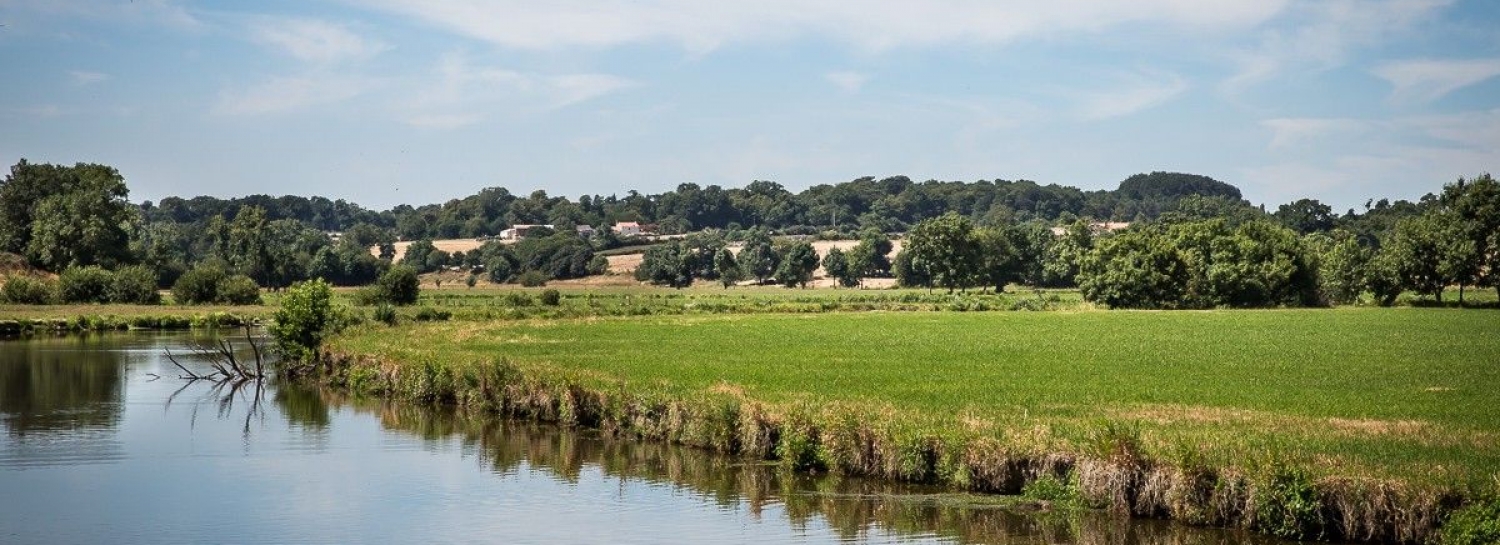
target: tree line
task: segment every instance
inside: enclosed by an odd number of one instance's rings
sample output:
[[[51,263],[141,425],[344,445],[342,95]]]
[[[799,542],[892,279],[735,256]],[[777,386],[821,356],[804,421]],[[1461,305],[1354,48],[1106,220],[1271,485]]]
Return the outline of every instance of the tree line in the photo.
[[[496,282],[576,277],[603,272],[608,263],[596,253],[625,243],[607,229],[588,241],[574,235],[572,226],[630,220],[656,224],[663,232],[718,232],[652,248],[639,277],[667,286],[694,279],[736,278],[802,284],[818,266],[854,285],[866,277],[897,276],[907,285],[1003,287],[1002,280],[1037,286],[1083,286],[1107,301],[1102,258],[1147,256],[1153,240],[1264,239],[1278,227],[1296,233],[1300,245],[1336,249],[1326,260],[1386,271],[1343,282],[1364,287],[1401,285],[1429,294],[1439,281],[1475,286],[1487,280],[1493,245],[1481,227],[1471,227],[1479,196],[1492,183],[1488,176],[1453,184],[1417,202],[1369,201],[1362,210],[1340,214],[1310,198],[1286,204],[1271,212],[1248,204],[1234,186],[1200,175],[1159,172],[1128,177],[1115,190],[1095,191],[1023,181],[914,182],[905,177],[863,178],[792,193],[774,182],[758,181],[733,189],[687,184],[657,195],[550,197],[541,190],[520,198],[499,187],[441,204],[373,211],[345,201],[315,197],[171,198],[134,205],[121,174],[110,166],[33,164],[21,159],[0,184],[0,252],[23,256],[34,266],[50,272],[96,267],[125,279],[154,278],[156,286],[170,289],[187,277],[198,299],[222,301],[248,283],[274,290],[308,278],[323,278],[336,285],[369,285],[399,264],[423,273],[446,268],[475,271]],[[868,255],[818,255],[794,242],[773,242],[772,234],[874,239],[905,230],[918,249],[974,239],[974,256],[896,256],[895,262],[873,263]],[[472,252],[438,252],[430,239],[490,235],[517,223],[551,223],[558,232],[538,234],[517,245],[488,244]],[[1083,233],[1084,218],[1130,220],[1139,227],[1124,235],[1096,241]],[[1216,279],[1229,274],[1223,266],[1208,266],[1209,257],[1230,255],[1210,244],[1182,257],[1189,271],[1212,271]],[[1186,307],[1234,300],[1221,289],[1206,297],[1196,282]],[[1386,245],[1397,245],[1408,255],[1447,256],[1418,262],[1383,256]],[[749,253],[721,255],[723,242],[744,240]],[[1172,270],[1139,273],[1146,279],[1185,278]],[[403,259],[395,260],[395,242],[413,239]],[[1066,237],[1051,236],[1055,225],[1073,226]],[[953,234],[954,222],[970,225],[968,234]],[[1446,244],[1460,230],[1467,245]],[[132,265],[147,271],[118,275]],[[1223,223],[1188,227],[1198,220]]]

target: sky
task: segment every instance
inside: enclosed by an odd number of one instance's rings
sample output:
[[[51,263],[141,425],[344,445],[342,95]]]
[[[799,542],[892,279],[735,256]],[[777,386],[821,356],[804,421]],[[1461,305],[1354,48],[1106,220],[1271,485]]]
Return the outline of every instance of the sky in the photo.
[[[1500,3],[1487,0],[928,0],[548,0],[283,0],[194,2],[169,0],[0,0],[0,161],[105,163],[120,168],[137,202],[175,195],[317,194],[376,208],[447,201],[492,186],[564,196],[664,191],[686,182],[734,187],[769,179],[794,190],[868,176],[906,175],[917,180],[1024,179],[1109,190],[1130,174],[1160,170],[1205,174],[1239,186],[1250,201],[1271,206],[1310,196],[1344,210],[1378,197],[1414,199],[1458,178],[1500,169]]]

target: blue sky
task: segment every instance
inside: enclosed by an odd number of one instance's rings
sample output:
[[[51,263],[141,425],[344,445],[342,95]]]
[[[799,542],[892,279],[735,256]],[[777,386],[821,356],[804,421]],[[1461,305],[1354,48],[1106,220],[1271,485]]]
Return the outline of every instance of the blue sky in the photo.
[[[860,177],[905,174],[917,179],[1028,179],[1098,190],[1140,171],[1173,170],[1206,174],[1242,187],[1248,199],[1271,206],[1308,195],[1343,210],[1373,197],[1415,198],[1459,177],[1494,171],[1500,159],[1500,2],[1444,0],[1058,0],[818,1],[578,0],[279,0],[248,2],[0,0],[0,58],[7,83],[0,87],[0,160],[102,162],[121,168],[137,201],[172,195],[321,194],[379,208],[444,201],[490,185],[569,196],[664,190],[683,182],[737,186],[762,178],[796,189]]]

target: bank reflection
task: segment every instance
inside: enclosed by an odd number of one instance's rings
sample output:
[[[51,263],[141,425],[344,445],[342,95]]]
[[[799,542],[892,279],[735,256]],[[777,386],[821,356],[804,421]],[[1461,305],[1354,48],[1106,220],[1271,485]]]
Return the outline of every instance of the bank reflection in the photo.
[[[796,529],[819,521],[836,530],[842,539],[852,540],[870,536],[877,528],[911,537],[938,537],[962,543],[1028,544],[1065,543],[1096,545],[1237,545],[1277,542],[1242,532],[1187,527],[1159,521],[1119,518],[1099,511],[1068,514],[1002,507],[991,497],[946,493],[939,489],[832,475],[811,475],[787,471],[774,464],[723,456],[691,448],[657,442],[605,437],[599,434],[399,403],[349,399],[325,393],[330,403],[377,415],[387,429],[404,431],[434,442],[460,440],[465,451],[478,456],[492,471],[504,475],[527,469],[542,470],[564,482],[576,482],[585,470],[594,468],[611,477],[680,487],[727,509],[746,508],[754,517],[783,516]]]

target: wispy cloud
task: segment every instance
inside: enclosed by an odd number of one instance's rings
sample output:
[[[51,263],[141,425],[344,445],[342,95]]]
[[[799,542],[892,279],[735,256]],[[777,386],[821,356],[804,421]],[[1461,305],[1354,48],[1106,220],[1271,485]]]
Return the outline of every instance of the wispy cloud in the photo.
[[[208,27],[200,18],[174,0],[133,0],[126,2],[115,0],[6,0],[0,3],[10,15],[19,14],[46,17],[77,17],[135,24],[151,24],[196,31]]]
[[[318,63],[332,63],[366,58],[386,50],[390,47],[378,41],[364,38],[343,25],[310,19],[265,19],[251,24],[250,32],[255,41],[275,48],[291,56],[304,61]]]
[[[1459,89],[1482,82],[1500,75],[1500,59],[1472,59],[1450,60],[1411,60],[1386,63],[1376,68],[1373,73],[1391,83],[1394,87],[1392,98],[1398,101],[1409,101],[1430,102],[1441,98]]]
[[[1076,114],[1084,120],[1099,120],[1126,116],[1158,106],[1185,92],[1189,87],[1188,82],[1176,74],[1157,72],[1124,75],[1117,78],[1107,89],[1078,93],[1079,101]]]
[[[615,75],[591,73],[547,74],[524,72],[472,63],[463,53],[450,53],[441,59],[436,68],[436,78],[425,78],[409,101],[415,112],[406,116],[407,123],[413,126],[436,129],[455,128],[478,123],[494,113],[547,112],[564,108],[637,86],[639,82]]]
[[[863,48],[878,49],[952,43],[1003,44],[1023,37],[1099,31],[1128,24],[1157,24],[1193,29],[1253,26],[1278,14],[1290,0],[1223,0],[1212,2],[1173,0],[1140,0],[1132,3],[1113,0],[1072,0],[1041,3],[1016,0],[941,0],[914,3],[907,0],[821,1],[791,0],[678,0],[602,1],[564,0],[545,2],[518,0],[369,0],[357,5],[402,14],[464,35],[508,47],[539,49],[575,47],[607,47],[635,43],[668,42],[693,51],[708,51],[727,43],[774,40],[810,35],[828,37]]]
[[[374,86],[374,82],[365,78],[338,76],[301,76],[297,77],[277,77],[242,90],[222,92],[213,112],[223,115],[242,116],[280,113],[345,101],[367,92]]]
[[[825,74],[824,79],[846,92],[852,93],[859,92],[869,79],[868,75],[852,71],[836,71]]]
[[[107,80],[111,77],[107,74],[91,71],[73,70],[75,71],[69,71],[69,75],[74,84],[79,85],[89,85],[102,82]]]
[[[1273,135],[1269,145],[1272,149],[1291,147],[1336,133],[1358,130],[1369,125],[1368,121],[1353,119],[1331,118],[1277,118],[1260,121],[1262,126],[1272,131]]]
[[[1391,40],[1395,36],[1431,20],[1456,0],[1318,0],[1292,3],[1271,24],[1260,30],[1255,38],[1256,45],[1230,53],[1227,58],[1237,66],[1236,72],[1220,83],[1220,90],[1230,95],[1237,95],[1282,73],[1325,70],[1347,64],[1358,48]]]

